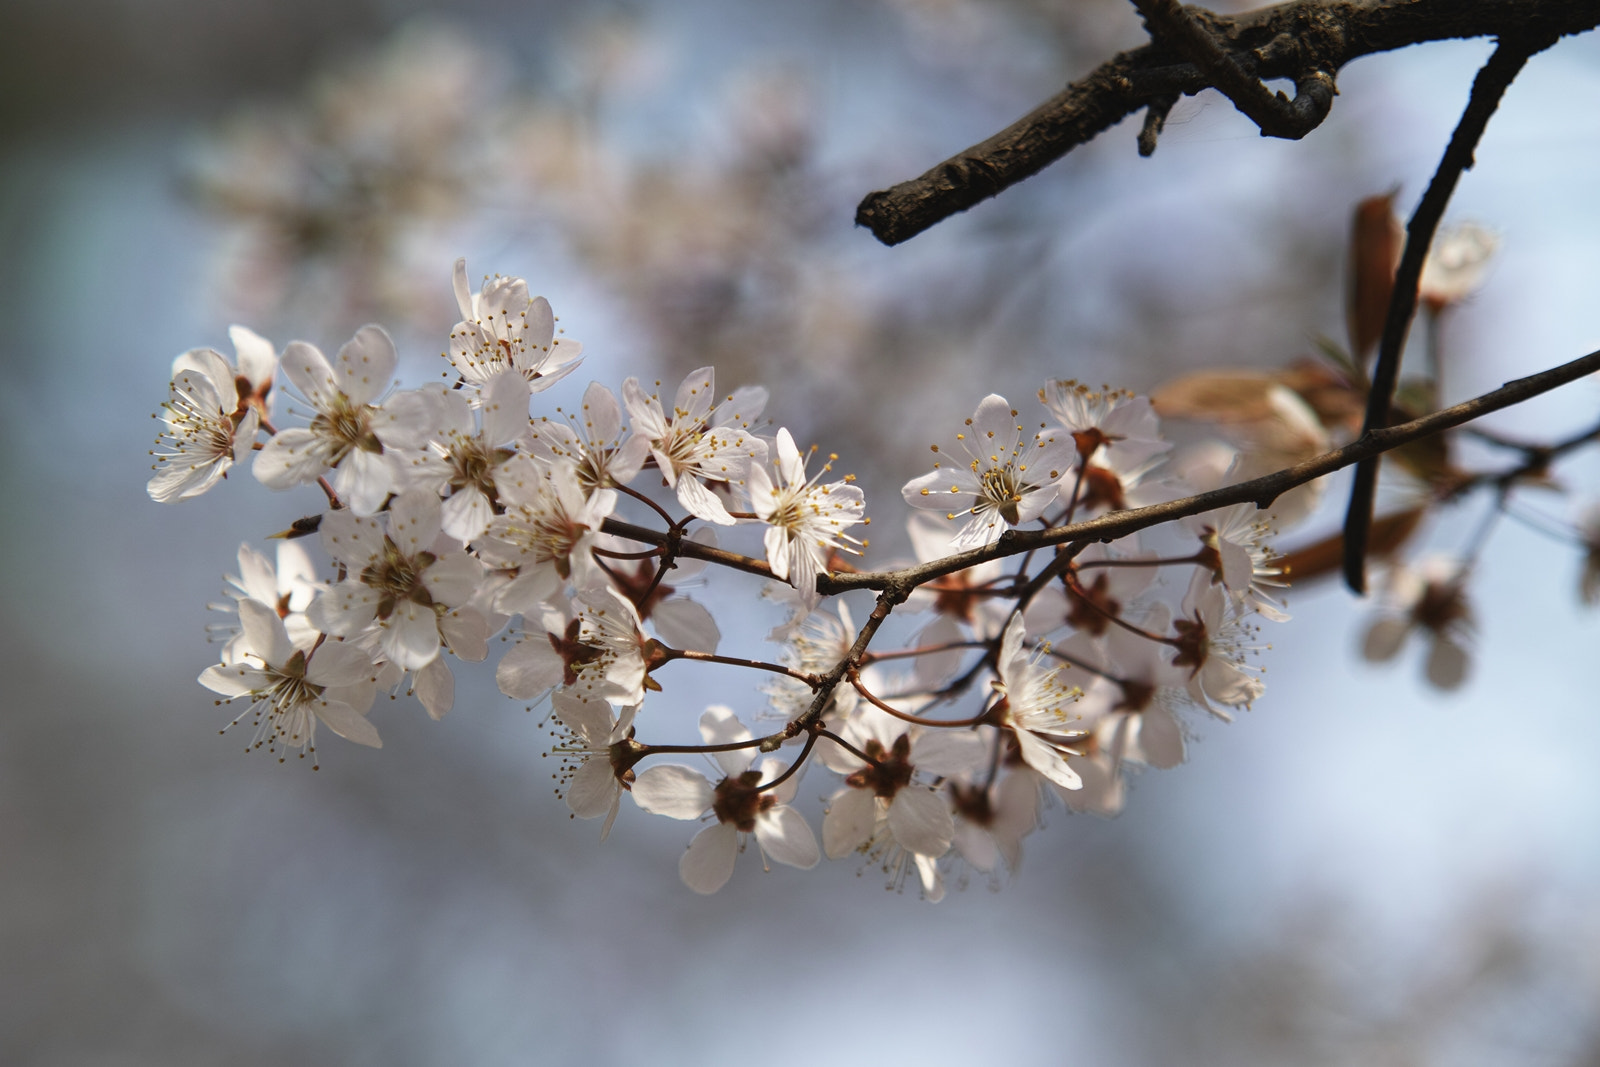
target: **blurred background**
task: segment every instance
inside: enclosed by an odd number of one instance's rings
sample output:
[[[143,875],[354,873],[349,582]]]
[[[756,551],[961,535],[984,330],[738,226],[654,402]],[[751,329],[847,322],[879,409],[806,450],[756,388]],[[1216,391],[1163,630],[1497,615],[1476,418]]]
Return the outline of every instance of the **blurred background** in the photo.
[[[1268,633],[1267,696],[1231,727],[1195,719],[1188,764],[1139,779],[1117,819],[1050,811],[1020,874],[997,886],[975,873],[936,907],[850,861],[764,875],[749,854],[717,897],[695,897],[674,869],[688,832],[627,809],[605,846],[554,797],[540,718],[496,693],[489,668],[461,669],[456,711],[436,725],[408,698],[376,709],[384,750],[328,743],[320,773],[248,757],[194,678],[215,656],[204,629],[237,549],[318,506],[235,479],[200,499],[164,508],[146,497],[150,441],[173,355],[201,344],[226,350],[229,323],[335,350],[360,323],[380,320],[398,339],[407,383],[433,379],[455,313],[449,268],[524,275],[586,347],[586,366],[547,401],[573,405],[588,378],[675,377],[712,362],[720,385],[769,384],[769,417],[840,456],[866,490],[878,564],[905,552],[898,487],[921,468],[932,427],[966,416],[986,391],[1022,398],[1056,375],[1145,391],[1175,375],[1214,366],[1278,367],[1343,331],[1344,247],[1355,202],[1394,188],[1408,213],[1431,173],[1489,43],[1448,42],[1352,63],[1330,121],[1301,144],[1264,140],[1215,93],[1179,102],[1153,159],[1137,158],[1130,121],[1016,189],[893,250],[850,226],[857,201],[992,133],[1143,34],[1129,4],[1110,0],[602,3],[9,0],[0,9],[0,483],[0,627],[0,1063],[19,1064],[814,1063],[846,1058],[1142,1064],[1600,1064],[1600,806],[1597,619],[1577,602],[1581,551],[1518,523],[1497,527],[1472,587],[1479,629],[1469,682],[1449,695],[1428,688],[1415,650],[1378,668],[1358,656],[1370,607],[1329,585],[1292,590],[1293,621]],[[1600,145],[1600,45],[1591,34],[1536,58],[1507,95],[1449,212],[1502,235],[1488,284],[1444,322],[1447,402],[1600,347],[1600,215],[1592,192]],[[1493,421],[1504,433],[1546,439],[1592,423],[1600,390],[1588,380]],[[1579,456],[1535,509],[1565,525],[1596,495],[1596,464]],[[756,704],[685,671],[659,699],[688,723],[712,700]],[[1482,501],[1431,521],[1418,544],[1460,550]],[[768,605],[718,612],[725,634],[771,625]],[[749,601],[749,586],[715,580],[699,599]],[[1334,528],[1337,505],[1293,538]],[[813,818],[827,783],[801,784]]]

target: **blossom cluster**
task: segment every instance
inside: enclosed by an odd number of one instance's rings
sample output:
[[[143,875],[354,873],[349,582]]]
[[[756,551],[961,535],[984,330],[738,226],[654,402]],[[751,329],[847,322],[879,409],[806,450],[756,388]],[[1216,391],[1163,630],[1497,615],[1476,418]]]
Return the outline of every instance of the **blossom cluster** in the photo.
[[[1063,543],[1024,553],[1006,538],[1195,491],[1167,462],[1172,449],[1147,398],[1059,379],[1041,387],[1033,415],[991,394],[903,488],[917,562],[883,580],[848,563],[866,547],[863,491],[763,417],[769,396],[758,386],[718,392],[711,367],[692,372],[670,394],[638,380],[588,385],[574,414],[533,415],[533,404],[581,365],[582,347],[558,331],[551,307],[519,278],[492,276],[474,293],[458,260],[453,281],[461,318],[447,337],[445,382],[400,390],[395,344],[380,326],[364,326],[331,357],[304,341],[276,348],[249,329],[234,328],[235,359],[201,348],[176,359],[149,495],[165,503],[202,495],[243,464],[270,490],[319,485],[328,505],[282,533],[275,562],[246,544],[222,605],[221,658],[198,679],[254,730],[247,748],[316,759],[318,729],[376,748],[381,739],[368,714],[378,692],[406,690],[437,720],[454,705],[453,661],[487,661],[492,636],[507,636],[494,676],[507,697],[551,707],[565,800],[577,816],[603,818],[606,835],[626,796],[643,812],[707,824],[689,842],[679,872],[693,890],[717,891],[752,838],[763,858],[796,867],[861,854],[880,864],[896,886],[914,872],[925,896],[937,900],[952,865],[994,876],[1019,868],[1022,842],[1057,799],[1075,810],[1118,811],[1129,767],[1172,767],[1184,759],[1187,708],[1225,718],[1260,695],[1254,619],[1283,620],[1266,525],[1248,504],[1196,517],[1166,539],[1164,556],[1132,534],[1110,544]],[[772,633],[776,657],[728,654],[712,610],[674,587],[709,561],[762,578],[790,617]],[[761,674],[760,706],[728,693],[703,712],[699,746],[648,742],[658,671],[679,660],[725,663]],[[802,774],[813,762],[837,776],[817,832],[795,803]],[[883,620],[897,605],[926,617],[903,649],[874,649]],[[877,607],[859,628],[841,591],[880,589]],[[750,556],[717,546],[744,526],[762,531]],[[659,757],[684,753],[707,757],[703,770]]]

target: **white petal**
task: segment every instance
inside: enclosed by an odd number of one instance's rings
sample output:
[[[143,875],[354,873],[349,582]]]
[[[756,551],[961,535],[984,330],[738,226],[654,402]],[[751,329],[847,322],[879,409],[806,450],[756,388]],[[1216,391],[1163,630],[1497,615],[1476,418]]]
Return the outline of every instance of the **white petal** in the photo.
[[[780,805],[758,816],[754,832],[766,855],[775,861],[801,869],[808,869],[816,865],[820,857],[815,836],[802,814],[787,805]]]
[[[441,512],[443,531],[464,544],[474,541],[483,535],[493,516],[493,511],[487,496],[475,486],[469,486],[458,490],[443,502]]]
[[[333,484],[335,490],[354,514],[361,516],[371,516],[380,509],[391,491],[396,487],[397,479],[392,456],[386,453],[373,453],[357,447],[346,455],[336,469]]]
[[[366,404],[381,394],[389,385],[397,363],[397,354],[393,341],[381,326],[370,324],[359,329],[352,339],[342,346],[333,363],[332,370],[342,392],[355,404]]]
[[[321,411],[331,410],[338,402],[339,388],[327,359],[317,348],[304,342],[294,341],[285,348],[281,360],[281,368],[296,388]]]
[[[253,599],[241,599],[238,604],[241,625],[250,651],[266,663],[274,667],[283,667],[293,655],[295,650],[281,619],[273,608]]]
[[[232,325],[228,332],[236,351],[238,370],[257,389],[274,375],[277,368],[277,357],[272,343],[252,330],[241,325]]]
[[[696,819],[710,807],[713,799],[713,788],[707,779],[698,772],[680,765],[667,764],[652,767],[640,774],[633,784],[631,795],[640,808],[648,812],[682,820]]]
[[[437,538],[441,530],[440,500],[437,494],[429,490],[416,489],[399,494],[389,505],[388,536],[405,556],[410,557],[429,549]]]
[[[1159,769],[1167,769],[1183,763],[1185,746],[1182,730],[1170,710],[1157,706],[1149,707],[1140,717],[1137,738],[1138,748],[1145,762]]]
[[[936,858],[948,851],[954,832],[954,823],[947,804],[941,795],[923,786],[912,784],[899,790],[890,805],[888,813],[888,825],[897,842],[909,851],[925,856]]]
[[[731,877],[737,850],[737,831],[731,824],[716,824],[703,829],[694,837],[679,863],[680,876],[688,887],[700,894],[712,894],[719,890]]]
[[[607,744],[612,732],[615,720],[609,705],[604,702],[586,700],[564,690],[553,695],[552,704],[553,710],[564,726],[582,738],[587,745],[598,747]]]
[[[281,430],[266,442],[252,463],[252,473],[263,485],[274,490],[284,490],[293,486],[313,481],[327,469],[328,451],[308,429],[296,427]]]
[[[571,811],[579,818],[589,819],[608,814],[617,800],[620,787],[606,756],[591,756],[581,764],[566,787],[565,798]]]
[[[455,684],[453,676],[443,656],[439,656],[416,672],[413,682],[413,691],[428,713],[435,721],[440,720],[453,706]]]
[[[667,644],[679,649],[715,652],[720,639],[720,632],[709,610],[697,602],[686,598],[677,597],[659,603],[651,611],[650,620],[660,638]]]
[[[735,525],[736,521],[729,513],[719,497],[693,476],[685,475],[677,479],[676,489],[679,503],[691,514],[705,521],[719,525],[730,526]]]
[[[262,670],[243,664],[217,664],[206,668],[198,678],[199,683],[212,691],[229,698],[242,696],[265,687],[268,683],[268,677]]]
[[[450,607],[458,607],[472,600],[484,573],[483,565],[463,551],[456,550],[443,554],[422,573],[422,580],[435,602]]]
[[[497,666],[496,680],[502,693],[515,699],[538,700],[562,681],[564,670],[563,661],[550,644],[545,634],[535,632],[508,651]]]
[[[753,735],[728,707],[719,705],[707,708],[699,722],[700,734],[707,745],[717,745],[751,740]],[[748,769],[756,753],[756,747],[711,753],[725,775],[732,776],[740,774]]]
[[[311,656],[307,666],[306,678],[314,684],[324,686],[350,686],[371,678],[374,673],[373,665],[368,654],[355,645],[337,641],[329,641],[320,646]]]
[[[1030,731],[1018,728],[1014,733],[1019,745],[1020,753],[1026,763],[1039,773],[1064,789],[1075,790],[1082,787],[1082,779],[1068,764],[1065,755],[1043,741]]]
[[[481,390],[481,412],[483,423],[482,438],[489,446],[499,446],[511,441],[529,427],[529,394],[526,380],[516,371],[508,370],[491,377]]]
[[[306,620],[319,631],[337,637],[353,637],[373,621],[381,595],[377,590],[358,581],[353,580],[340,583],[321,593],[307,609]]]
[[[318,701],[312,706],[317,718],[337,734],[353,742],[375,748],[382,748],[377,730],[367,719],[347,704],[333,701]]]
[[[406,670],[415,670],[425,666],[438,656],[441,648],[436,613],[432,607],[407,601],[397,605],[389,617],[379,621],[381,646],[387,658]]]
[[[383,553],[385,540],[380,521],[374,518],[354,515],[348,508],[328,511],[322,518],[320,534],[324,549],[336,560],[358,571],[377,559]]]
[[[841,858],[867,842],[872,836],[877,814],[876,798],[869,790],[848,787],[832,799],[823,821],[823,845],[826,855],[832,859]]]
[[[483,614],[474,608],[462,607],[445,613],[438,618],[438,626],[441,636],[453,654],[465,662],[480,662],[487,658],[489,629],[488,623]]]

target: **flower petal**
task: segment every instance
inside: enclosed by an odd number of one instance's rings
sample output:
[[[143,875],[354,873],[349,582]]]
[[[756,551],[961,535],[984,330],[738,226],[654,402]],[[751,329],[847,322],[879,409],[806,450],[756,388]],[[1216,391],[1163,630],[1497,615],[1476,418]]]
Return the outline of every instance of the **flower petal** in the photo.
[[[725,885],[731,876],[737,851],[737,831],[732,825],[719,823],[702,829],[692,840],[679,862],[680,877],[689,888],[700,894],[713,894]]]
[[[777,862],[801,869],[808,869],[816,865],[820,856],[815,836],[805,818],[789,805],[780,805],[757,817],[754,833],[767,856]]]
[[[633,784],[631,795],[640,808],[648,812],[682,820],[698,819],[712,804],[713,788],[705,777],[693,769],[679,765],[666,764],[652,767],[640,774]]]

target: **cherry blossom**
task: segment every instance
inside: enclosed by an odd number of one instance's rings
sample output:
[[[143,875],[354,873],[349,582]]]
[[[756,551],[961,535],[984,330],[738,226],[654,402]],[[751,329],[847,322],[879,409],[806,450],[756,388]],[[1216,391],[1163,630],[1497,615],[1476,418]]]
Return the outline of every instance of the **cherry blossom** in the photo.
[[[307,652],[294,646],[275,610],[255,600],[241,600],[238,609],[245,634],[246,656],[238,663],[209,666],[199,677],[200,684],[222,695],[225,702],[248,698],[251,706],[232,723],[252,715],[257,728],[250,748],[300,748],[302,757],[315,753],[315,731],[319,722],[346,739],[373,747],[382,747],[376,730],[363,715],[373,699],[372,664],[365,654],[353,646],[329,640]]]
[[[713,370],[707,366],[689,374],[678,389],[670,417],[655,394],[646,394],[635,377],[623,382],[623,400],[633,424],[634,436],[646,442],[666,484],[676,490],[678,501],[691,515],[719,525],[733,525],[736,521],[707,483],[720,485],[730,491],[740,490],[753,463],[765,462],[766,445],[748,429],[766,405],[767,393],[763,387],[745,387],[726,397],[720,404],[715,401]]]
[[[235,463],[242,462],[252,447],[260,419],[257,410],[245,404],[243,412],[233,372],[219,353],[209,349],[196,349],[181,356],[175,361],[169,399],[163,404],[165,428],[155,442],[162,451],[153,451],[155,475],[149,479],[147,490],[153,500],[164,503],[193,498],[211,489]]]
[[[281,369],[317,410],[309,428],[287,427],[276,432],[254,459],[253,474],[268,488],[279,490],[314,481],[330,468],[334,469],[333,489],[354,513],[365,516],[375,514],[398,483],[393,457],[385,453],[385,445],[418,446],[431,435],[431,425],[419,425],[417,407],[428,405],[428,394],[412,393],[386,410],[372,403],[387,390],[398,359],[392,340],[380,326],[364,326],[341,348],[332,365],[318,349],[304,342],[292,342],[284,351]]]
[[[818,601],[815,578],[826,571],[830,551],[858,552],[853,546],[862,544],[842,531],[863,521],[864,503],[862,492],[847,479],[822,485],[817,482],[830,468],[826,463],[816,476],[807,480],[804,460],[785,427],[777,433],[775,466],[781,482],[774,484],[761,464],[751,468],[749,482],[752,510],[768,527],[764,540],[767,558],[775,577],[789,581],[800,592],[802,604],[813,608]]]
[[[1083,695],[1081,690],[1058,680],[1066,666],[1040,667],[1042,652],[1029,652],[1025,645],[1025,629],[1021,613],[1014,614],[1002,637],[997,664],[999,679],[993,686],[1002,699],[995,709],[996,719],[1010,727],[1026,763],[1048,779],[1067,790],[1081,787],[1081,780],[1066,762],[1067,755],[1074,754],[1073,743],[1083,732],[1070,706]]]
[[[552,696],[552,711],[569,735],[551,749],[563,757],[563,796],[574,815],[585,820],[605,816],[601,832],[601,841],[608,837],[619,809],[621,792],[636,778],[624,750],[640,748],[628,741],[638,706],[625,707],[618,716],[606,702],[587,700],[573,693],[563,692]],[[577,761],[575,767],[569,762],[575,757]]]
[[[757,771],[750,768],[756,749],[752,747],[712,753],[724,776],[713,786],[709,779],[693,769],[676,765],[658,765],[638,774],[630,793],[642,810],[679,819],[697,819],[709,809],[718,820],[695,835],[680,862],[680,877],[692,890],[704,894],[716,893],[730,878],[742,835],[753,835],[764,857],[803,870],[815,866],[820,857],[815,837],[802,815],[790,806],[799,784],[797,775],[771,786],[785,770],[782,761],[768,758]],[[700,730],[707,745],[731,745],[751,740],[751,734],[726,706],[712,706],[701,717]]]
[[[456,260],[453,273],[455,294],[463,319],[451,332],[448,358],[466,383],[479,387],[506,370],[516,373],[532,392],[541,392],[578,367],[582,345],[565,337],[555,338],[555,319],[549,303],[544,297],[530,298],[527,283],[521,278],[496,276],[485,280],[479,293],[470,293],[464,258]]]
[[[908,482],[901,492],[908,505],[945,512],[950,522],[962,522],[951,543],[959,549],[991,545],[1007,530],[1038,518],[1057,496],[1057,483],[1069,469],[1075,446],[1070,434],[1047,431],[1027,435],[1006,398],[990,393],[966,423],[966,430],[957,434],[955,448],[932,447],[942,458],[933,471]]]
[[[442,643],[452,638],[470,646],[481,645],[485,625],[474,610],[460,610],[473,596],[483,565],[464,551],[461,545],[441,533],[441,507],[437,494],[413,489],[396,498],[387,514],[387,524],[343,510],[328,513],[322,521],[322,540],[327,553],[357,575],[337,584],[320,596],[307,612],[313,624],[337,637],[357,637],[371,629],[384,659],[407,671],[426,667],[439,655]]]

